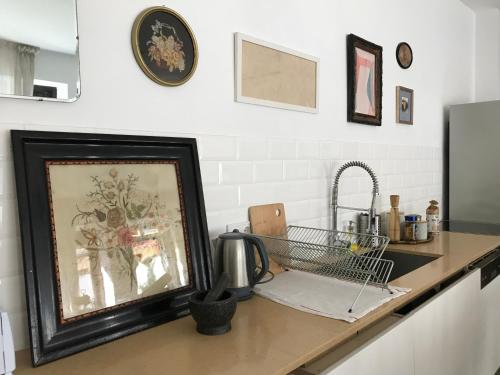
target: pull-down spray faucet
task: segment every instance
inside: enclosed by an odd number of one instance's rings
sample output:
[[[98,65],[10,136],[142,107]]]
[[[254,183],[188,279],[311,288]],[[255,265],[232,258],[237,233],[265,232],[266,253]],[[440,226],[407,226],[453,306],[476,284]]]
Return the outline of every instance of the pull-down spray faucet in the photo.
[[[368,212],[369,216],[368,225],[368,234],[376,234],[377,230],[374,226],[375,224],[375,204],[376,198],[379,194],[379,187],[377,178],[374,172],[366,163],[359,161],[349,161],[341,166],[335,175],[332,194],[332,229],[337,231],[338,209],[344,209],[364,212]],[[358,208],[354,207],[340,206],[338,203],[338,190],[340,177],[344,171],[351,167],[360,167],[367,171],[371,178],[373,183],[372,198],[371,205],[369,209]]]

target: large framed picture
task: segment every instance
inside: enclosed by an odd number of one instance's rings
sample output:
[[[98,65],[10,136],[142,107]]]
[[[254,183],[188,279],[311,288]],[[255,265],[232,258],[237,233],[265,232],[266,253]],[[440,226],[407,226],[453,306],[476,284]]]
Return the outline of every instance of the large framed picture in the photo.
[[[161,6],[156,6],[145,9],[137,17],[132,28],[132,48],[138,65],[149,78],[160,85],[169,86],[178,86],[188,81],[195,72],[198,59],[198,51],[196,39],[193,32],[184,18],[174,10]]]
[[[414,90],[401,86],[396,86],[396,117],[397,123],[413,125],[414,96]]]
[[[348,34],[347,39],[347,113],[348,121],[351,122],[380,126],[382,121],[382,47],[361,38],[353,34]]]
[[[188,314],[188,297],[197,290],[205,290],[210,286],[211,266],[208,235],[196,143],[194,139],[20,131],[12,131],[12,137],[23,248],[33,365],[38,365]]]
[[[245,103],[254,104],[277,108],[315,113],[319,110],[318,86],[319,78],[319,58],[240,33],[235,33],[235,101]]]

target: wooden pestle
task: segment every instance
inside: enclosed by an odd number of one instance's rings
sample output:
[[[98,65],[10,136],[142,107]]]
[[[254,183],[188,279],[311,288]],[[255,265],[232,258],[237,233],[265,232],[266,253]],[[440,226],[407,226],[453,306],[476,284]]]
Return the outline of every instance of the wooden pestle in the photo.
[[[400,198],[399,195],[391,195],[390,198],[391,208],[389,216],[389,236],[390,240],[394,242],[396,241],[400,241],[401,238],[400,233],[400,223],[399,206],[399,202]]]

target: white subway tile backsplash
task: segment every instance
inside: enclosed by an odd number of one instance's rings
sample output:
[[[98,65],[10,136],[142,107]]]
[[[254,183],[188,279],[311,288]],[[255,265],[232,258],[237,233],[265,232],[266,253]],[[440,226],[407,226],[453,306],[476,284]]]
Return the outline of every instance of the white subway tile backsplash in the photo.
[[[248,220],[248,208],[238,207],[233,209],[225,210],[219,210],[207,212],[207,221],[209,229],[209,235],[210,239],[218,237],[218,235],[227,231],[226,227],[228,224],[244,222]]]
[[[276,190],[277,195],[280,191],[274,188],[276,184],[270,183],[256,183],[254,184],[246,184],[240,186],[240,203],[241,207],[248,207],[253,205],[273,203],[279,201],[283,201],[286,200],[282,197],[274,194]]]
[[[201,161],[200,164],[201,173],[202,181],[204,186],[220,184],[220,170],[219,166],[220,166],[219,162],[215,161]]]
[[[0,279],[5,277],[9,277],[18,275],[22,273],[22,256],[21,241],[19,237],[0,237]]]
[[[256,161],[254,164],[254,182],[260,183],[261,182],[273,182],[282,181],[284,172],[283,167],[283,161]]]
[[[341,159],[342,151],[342,144],[338,142],[322,142],[321,141],[319,150],[320,150],[320,159],[336,160]]]
[[[233,185],[249,183],[253,182],[253,166],[251,162],[221,162],[221,184],[231,184]]]
[[[321,225],[321,218],[314,218],[316,219],[303,220],[299,220],[295,223],[294,224],[301,226],[308,227],[319,228]]]
[[[387,159],[388,151],[388,146],[383,144],[374,144],[373,147],[373,158],[376,160],[383,160]]]
[[[284,201],[287,212],[287,219],[290,224],[327,228],[331,226],[330,197],[334,173],[343,163],[350,160],[364,160],[374,170],[379,180],[382,209],[389,210],[389,194],[399,194],[401,198],[401,209],[408,213],[424,213],[430,199],[442,200],[443,166],[443,149],[439,147],[360,143],[321,139],[311,140],[284,138],[218,136],[199,134],[177,134],[183,137],[197,137],[200,155],[200,162],[209,230],[209,234],[212,238],[225,231],[227,224],[242,222],[248,220],[248,206]],[[17,349],[28,346],[27,336],[20,238],[9,130],[1,130],[0,138],[0,308],[10,312]],[[372,183],[366,172],[359,168],[349,168],[341,177],[339,203],[349,206],[366,207],[370,206]],[[70,128],[64,127],[59,130],[114,133],[117,129]],[[339,224],[353,218],[355,213],[344,211],[339,214]],[[54,126],[31,124],[27,128],[40,130],[57,130]],[[121,133],[148,134],[152,132],[125,131]],[[25,125],[15,124],[9,128],[25,128]],[[166,133],[160,135],[171,136],[175,134]]]
[[[300,159],[306,160],[315,159],[319,158],[319,142],[311,141],[298,141],[297,144],[297,158]]]
[[[236,137],[218,136],[202,136],[199,143],[200,151],[200,158],[203,160],[236,160],[237,154]]]
[[[329,213],[330,207],[330,203],[328,200],[322,199],[314,199],[309,201],[309,208],[311,216],[311,217],[315,218],[327,216]]]
[[[360,160],[367,161],[372,160],[374,157],[374,150],[375,146],[374,144],[366,143],[359,143],[358,146],[358,157]],[[374,168],[373,166],[370,167]]]
[[[277,159],[282,160],[291,159],[295,159],[297,154],[296,142],[288,140],[281,140],[273,139],[269,141],[269,155],[271,159]]]
[[[0,130],[0,160],[12,160],[12,151],[11,136],[10,134],[11,130],[23,130],[25,125],[19,124],[1,123]]]
[[[286,214],[287,223],[295,222],[302,219],[307,219],[311,218],[310,201],[304,200],[306,201],[299,201],[285,202]]]
[[[9,319],[11,326],[12,333],[14,340],[15,351],[25,349],[29,346],[29,336],[27,322],[28,320],[27,313],[24,311],[22,312],[9,313]]]
[[[237,142],[238,156],[238,160],[252,161],[253,160],[264,160],[268,158],[268,146],[267,139],[263,138],[239,138]]]
[[[333,178],[334,170],[333,162],[330,160],[311,160],[309,163],[309,177],[314,179],[315,178]]]
[[[205,188],[204,189],[204,194],[205,206],[207,211],[212,211],[228,209],[238,207],[239,203],[239,190],[237,186],[210,186]]]
[[[14,169],[13,160],[5,161],[0,161],[0,196],[11,197],[15,196],[15,186]]]
[[[17,201],[13,198],[4,197],[0,196],[0,238],[12,237],[19,235],[19,221],[18,216]]]
[[[347,160],[355,160],[359,159],[359,144],[355,142],[347,142],[342,144],[342,159]]]
[[[9,313],[16,312],[21,312],[26,310],[25,294],[24,279],[22,275],[15,275],[17,276],[6,277],[0,278],[0,310],[5,311]]]
[[[306,160],[285,160],[284,163],[284,176],[285,180],[303,180],[308,178],[308,172],[309,162]]]

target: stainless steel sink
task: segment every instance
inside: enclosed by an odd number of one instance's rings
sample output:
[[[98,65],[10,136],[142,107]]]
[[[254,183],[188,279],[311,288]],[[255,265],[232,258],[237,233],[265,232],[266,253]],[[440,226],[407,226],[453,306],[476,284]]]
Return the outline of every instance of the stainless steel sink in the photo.
[[[400,277],[417,269],[437,259],[438,257],[415,254],[398,252],[394,251],[386,250],[383,254],[381,258],[394,261],[394,266],[391,274],[389,278],[389,282]]]

